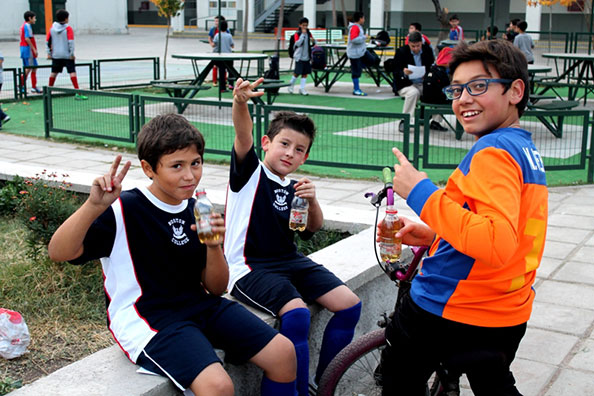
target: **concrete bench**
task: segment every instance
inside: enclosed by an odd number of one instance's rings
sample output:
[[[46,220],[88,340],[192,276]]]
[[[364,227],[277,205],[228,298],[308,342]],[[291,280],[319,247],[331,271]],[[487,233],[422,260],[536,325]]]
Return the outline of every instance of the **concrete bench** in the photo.
[[[181,394],[167,378],[137,373],[137,367],[128,360],[118,346],[114,345],[98,352],[10,393],[9,396],[67,396],[74,395],[97,396],[172,396]],[[310,255],[312,259],[326,266],[348,285],[363,301],[362,315],[356,329],[355,338],[375,329],[377,321],[382,313],[392,311],[396,296],[396,287],[378,267],[371,244],[373,229],[367,228],[360,232]],[[258,396],[262,370],[251,364],[237,366],[226,364],[225,367],[233,380],[237,396]],[[312,314],[310,337],[310,351],[311,355],[310,372],[315,370],[324,328],[332,314],[316,305],[310,307]],[[350,229],[360,229],[367,226],[348,223],[339,224],[334,223],[331,228]],[[272,316],[251,310],[270,325],[275,326],[275,320]],[[411,256],[407,248],[406,258]]]

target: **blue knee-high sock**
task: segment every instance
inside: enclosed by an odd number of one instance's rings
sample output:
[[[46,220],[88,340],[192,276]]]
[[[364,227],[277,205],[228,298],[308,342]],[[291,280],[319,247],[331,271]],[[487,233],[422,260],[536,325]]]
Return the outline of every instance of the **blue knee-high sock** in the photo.
[[[355,305],[347,309],[335,313],[328,323],[324,332],[318,365],[314,382],[318,383],[324,371],[333,358],[347,345],[351,342],[354,335],[355,327],[360,317],[362,304],[360,302]]]
[[[299,396],[308,396],[309,370],[309,353],[308,338],[310,323],[310,311],[306,308],[298,308],[287,312],[281,317],[280,333],[284,335],[292,341],[295,347],[297,362],[297,374],[296,385]]]
[[[295,396],[298,394],[296,392],[295,381],[287,383],[281,383],[273,381],[268,378],[264,375],[262,378],[261,387],[261,396]]]
[[[359,82],[359,78],[352,78],[353,83],[354,87],[354,91],[356,91],[360,90]]]

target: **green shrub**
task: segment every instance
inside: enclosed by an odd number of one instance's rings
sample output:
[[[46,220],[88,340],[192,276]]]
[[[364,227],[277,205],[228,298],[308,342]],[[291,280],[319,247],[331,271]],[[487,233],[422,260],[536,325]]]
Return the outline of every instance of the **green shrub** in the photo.
[[[24,179],[18,176],[17,176],[11,181],[6,181],[0,190],[0,215],[11,215],[15,213],[19,204],[21,195],[18,193],[23,190],[25,186],[24,183]]]
[[[42,250],[48,245],[52,236],[59,226],[80,206],[81,198],[67,189],[72,186],[64,181],[57,181],[58,174],[45,171],[33,178],[26,178],[24,182],[25,186],[24,190],[20,192],[21,197],[18,212],[20,218],[28,230],[26,240],[31,258],[37,259]]]
[[[333,230],[322,229],[317,232],[308,240],[302,240],[298,237],[295,238],[295,242],[297,246],[298,251],[302,253],[306,256],[324,248],[350,236],[350,233],[341,231]]]
[[[20,380],[14,380],[10,377],[7,377],[0,379],[0,395],[5,395],[15,389],[22,387],[22,381]]]

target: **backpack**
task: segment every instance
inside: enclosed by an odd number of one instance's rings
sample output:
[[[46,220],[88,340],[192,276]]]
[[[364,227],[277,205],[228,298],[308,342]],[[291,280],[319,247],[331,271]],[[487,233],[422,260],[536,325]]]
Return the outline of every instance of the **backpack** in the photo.
[[[435,64],[430,67],[429,71],[423,80],[423,92],[421,98],[422,102],[434,104],[447,104],[451,102],[446,97],[442,90],[445,87],[450,84],[449,77],[445,67],[435,65]]]
[[[279,69],[279,57],[276,55],[271,55],[269,61],[269,68],[270,69],[265,72],[263,77],[266,79],[274,80],[278,80],[280,78]],[[273,93],[278,93],[279,89],[280,88],[270,88],[269,91]]]
[[[374,44],[380,47],[382,47],[387,46],[390,42],[391,40],[388,32],[383,30],[379,32],[378,32],[374,40],[373,41]]]
[[[316,45],[312,47],[311,54],[311,64],[313,69],[319,70],[323,70],[326,66],[327,65],[326,60],[326,55],[325,50],[321,47]]]
[[[292,34],[290,38],[288,50],[288,54],[290,58],[293,58],[294,54],[295,40],[295,34]]]

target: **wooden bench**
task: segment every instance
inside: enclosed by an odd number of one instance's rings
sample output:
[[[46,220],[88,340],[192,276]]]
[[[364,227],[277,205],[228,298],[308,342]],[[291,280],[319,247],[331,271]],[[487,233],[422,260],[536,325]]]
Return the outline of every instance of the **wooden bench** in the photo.
[[[555,100],[545,103],[532,103],[528,102],[527,108],[531,110],[551,111],[568,110],[573,109],[579,105],[579,102],[574,100]],[[565,116],[559,115],[556,121],[554,116],[542,115],[536,115],[537,119],[542,122],[545,127],[557,138],[562,138],[564,117]]]

